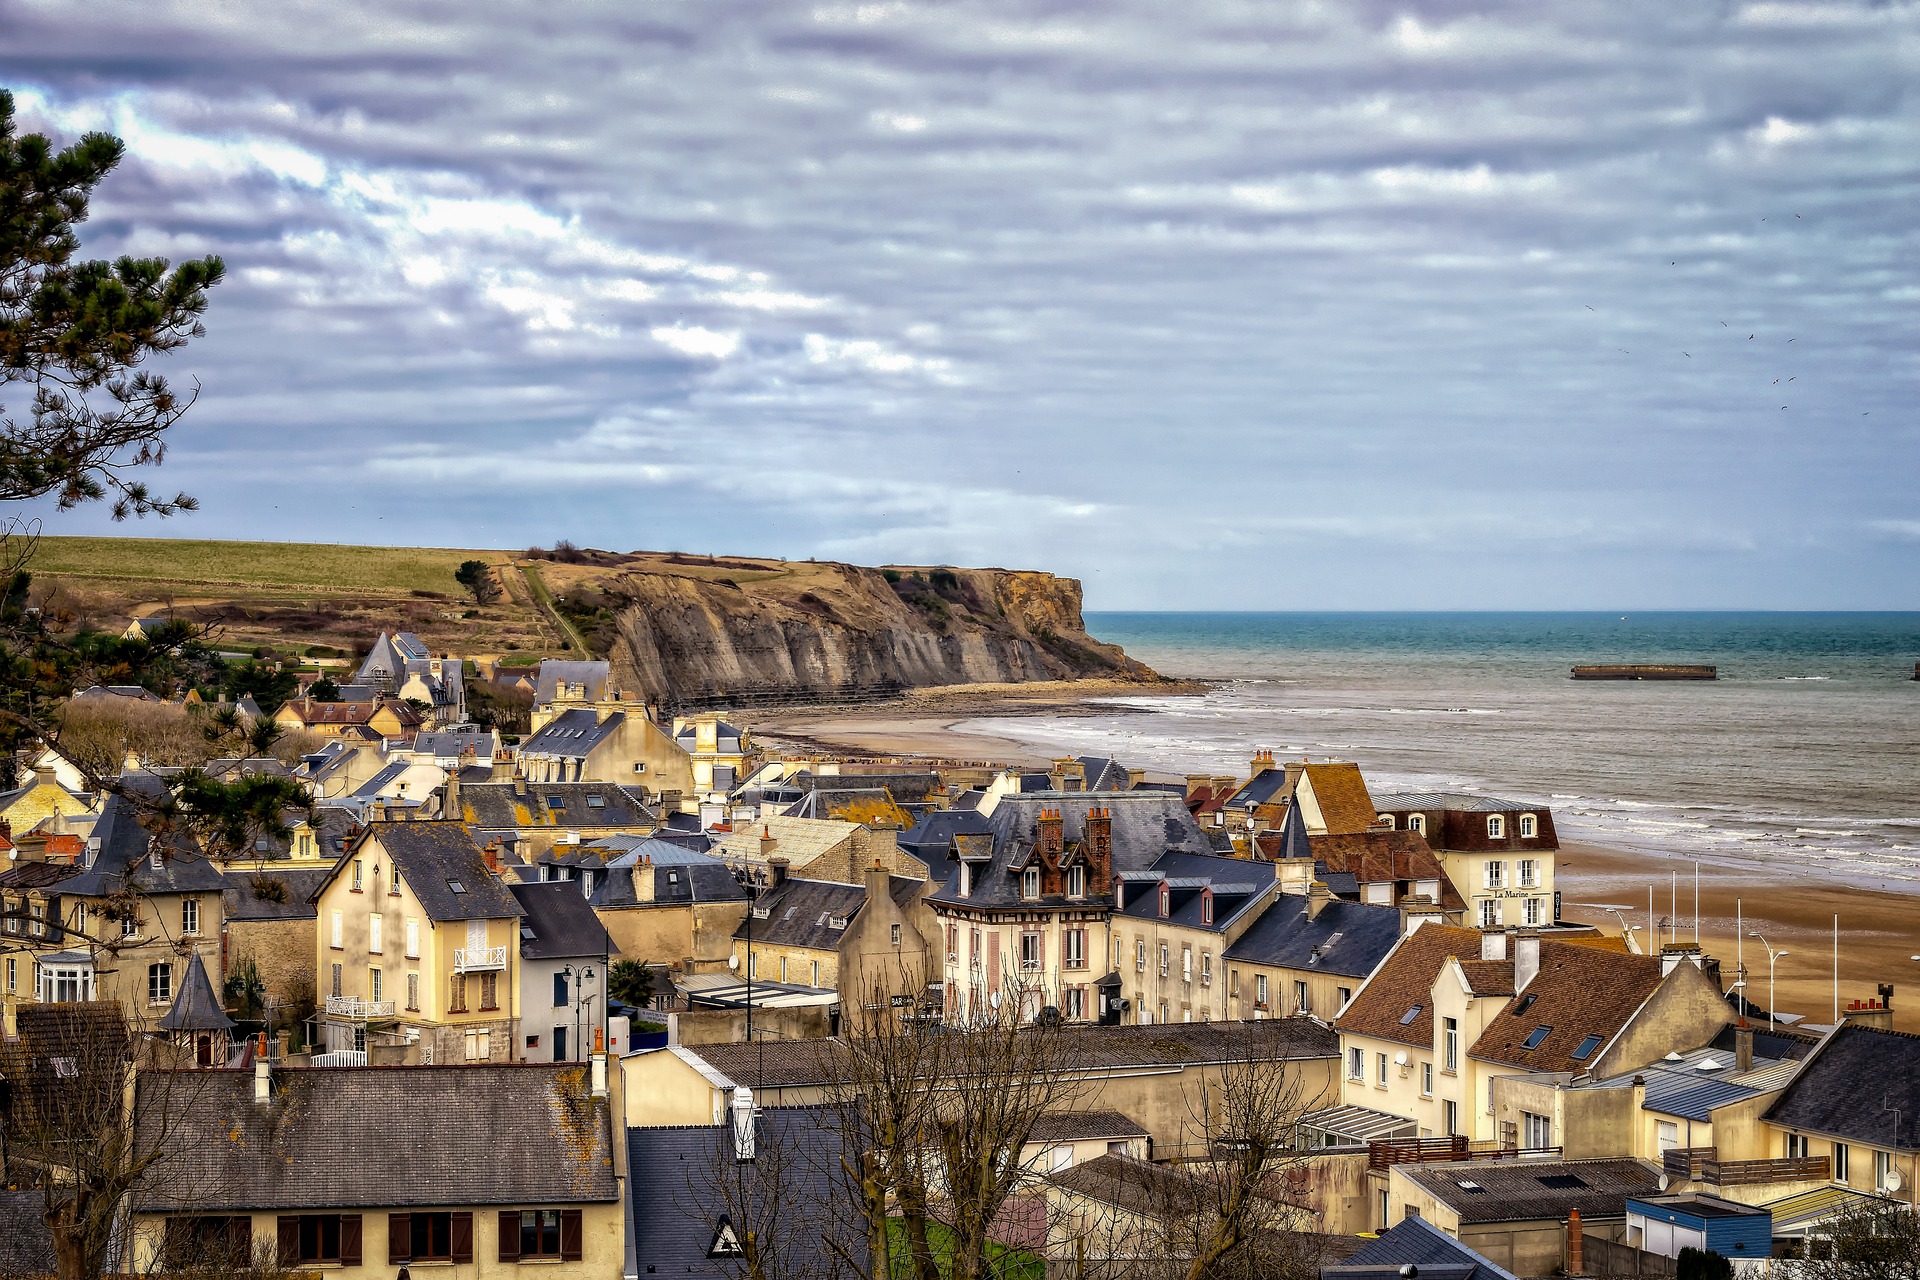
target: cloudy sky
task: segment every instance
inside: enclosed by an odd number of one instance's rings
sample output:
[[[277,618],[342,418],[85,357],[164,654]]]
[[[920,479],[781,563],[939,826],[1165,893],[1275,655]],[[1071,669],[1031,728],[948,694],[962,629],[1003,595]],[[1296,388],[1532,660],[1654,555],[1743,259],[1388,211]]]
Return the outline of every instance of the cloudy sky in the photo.
[[[1215,2],[770,4],[736,0],[548,4],[197,0],[9,0],[0,63],[26,129],[119,132],[132,154],[97,198],[87,251],[224,256],[204,339],[161,366],[205,388],[160,478],[201,497],[203,512],[137,533],[506,547],[545,543],[1047,568],[1084,578],[1093,608],[1915,607],[1920,578],[1920,11],[1915,3],[1426,3]],[[50,519],[53,533],[107,529],[90,513]]]

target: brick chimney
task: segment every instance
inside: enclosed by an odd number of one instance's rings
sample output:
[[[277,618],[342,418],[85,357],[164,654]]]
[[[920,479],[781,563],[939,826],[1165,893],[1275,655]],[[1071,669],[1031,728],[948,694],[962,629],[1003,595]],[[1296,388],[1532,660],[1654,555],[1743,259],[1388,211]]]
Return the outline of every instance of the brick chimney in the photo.
[[[1262,774],[1275,768],[1275,760],[1271,750],[1261,749],[1255,753],[1250,762],[1250,769],[1249,780],[1256,778]]]
[[[483,859],[489,871],[497,875],[501,873],[501,865],[499,845],[497,840],[491,840],[482,848]]]
[[[774,861],[773,855],[778,843],[777,838],[772,837],[768,826],[764,825],[758,841],[758,855],[762,861]],[[786,859],[779,859],[780,863],[785,864]]]
[[[1037,821],[1037,841],[1040,852],[1050,861],[1056,861],[1064,851],[1064,825],[1061,810],[1042,810]]]
[[[1567,1227],[1567,1274],[1576,1276],[1584,1274],[1584,1251],[1583,1228],[1580,1214],[1577,1208],[1570,1211]]]
[[[1112,881],[1112,817],[1110,809],[1102,807],[1088,810],[1084,825],[1084,850],[1087,862],[1089,879],[1094,886],[1104,886]]]

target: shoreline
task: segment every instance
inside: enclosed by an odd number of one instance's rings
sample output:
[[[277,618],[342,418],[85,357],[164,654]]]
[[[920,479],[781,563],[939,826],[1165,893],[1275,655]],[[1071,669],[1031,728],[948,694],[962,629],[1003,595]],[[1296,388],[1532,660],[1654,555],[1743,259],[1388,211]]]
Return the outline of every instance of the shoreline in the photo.
[[[1724,982],[1733,983],[1739,956],[1736,908],[1742,930],[1761,932],[1776,949],[1786,948],[1775,983],[1781,1008],[1818,1024],[1831,1021],[1833,1005],[1832,934],[1834,914],[1840,917],[1839,1004],[1876,997],[1879,982],[1895,985],[1894,1024],[1901,1030],[1920,1031],[1920,963],[1908,958],[1920,951],[1920,896],[1852,886],[1818,870],[1771,864],[1737,864],[1725,857],[1700,861],[1698,930],[1701,945],[1720,962]],[[1202,682],[1139,683],[1090,681],[1019,685],[958,686],[918,691],[898,701],[866,706],[777,711],[754,725],[756,737],[790,750],[862,757],[1046,766],[1052,757],[1030,746],[963,726],[978,719],[1038,716],[1100,716],[1118,711],[1097,698],[1198,695],[1211,686]],[[1693,939],[1693,859],[1585,839],[1562,842],[1556,863],[1563,917],[1619,934],[1621,922],[1613,913],[1582,904],[1618,905],[1643,942],[1648,933],[1647,890],[1654,886],[1654,927],[1662,928],[1677,887],[1678,940]],[[1752,999],[1767,1005],[1767,953],[1757,940],[1748,938],[1744,958]]]

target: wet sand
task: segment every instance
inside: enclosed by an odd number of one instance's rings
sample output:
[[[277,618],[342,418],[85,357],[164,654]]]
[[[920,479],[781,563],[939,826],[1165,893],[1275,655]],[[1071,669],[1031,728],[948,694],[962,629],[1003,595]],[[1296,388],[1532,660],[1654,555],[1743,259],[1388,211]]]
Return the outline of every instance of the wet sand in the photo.
[[[1839,1003],[1878,997],[1877,983],[1893,983],[1896,1027],[1920,1033],[1920,962],[1908,958],[1920,953],[1920,896],[1867,891],[1780,866],[1700,864],[1698,938],[1720,960],[1725,981],[1734,981],[1737,962],[1744,961],[1752,999],[1767,1006],[1768,958],[1759,940],[1747,938],[1743,957],[1737,953],[1736,904],[1745,931],[1759,931],[1776,950],[1787,950],[1775,968],[1779,1007],[1813,1022],[1830,1022],[1833,1011],[1833,920],[1839,914]],[[1093,698],[1203,691],[1204,686],[1068,682],[1017,686],[967,686],[921,691],[900,701],[867,707],[775,712],[753,722],[756,735],[769,744],[799,751],[1045,766],[1048,757],[1026,746],[958,726],[988,716],[1103,714]],[[1648,886],[1654,886],[1653,928],[1665,940],[1691,941],[1695,935],[1693,861],[1609,846],[1571,843],[1562,845],[1556,866],[1564,918],[1595,924],[1611,934],[1621,931],[1618,916],[1585,904],[1620,906],[1643,946],[1648,934]],[[1677,873],[1677,913],[1669,884]]]

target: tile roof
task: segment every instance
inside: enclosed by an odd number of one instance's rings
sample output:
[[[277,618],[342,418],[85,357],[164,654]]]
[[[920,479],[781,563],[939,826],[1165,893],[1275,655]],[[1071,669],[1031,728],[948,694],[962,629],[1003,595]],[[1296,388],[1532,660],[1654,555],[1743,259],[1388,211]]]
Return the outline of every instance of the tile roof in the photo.
[[[405,883],[431,921],[442,922],[476,919],[518,918],[525,913],[504,882],[487,867],[483,851],[469,827],[453,821],[387,822],[373,822],[357,849],[374,840],[398,869]],[[329,877],[349,861],[344,857]]]
[[[1307,898],[1298,894],[1281,896],[1270,903],[1255,922],[1224,952],[1226,961],[1293,969],[1314,969],[1359,979],[1372,972],[1400,937],[1401,916],[1397,908],[1336,900],[1324,903],[1316,920],[1307,919]]]
[[[1418,1274],[1431,1280],[1517,1280],[1512,1274],[1418,1216],[1409,1216],[1347,1257],[1342,1264],[1321,1267],[1321,1280],[1398,1280],[1410,1265],[1418,1268]]]
[[[721,858],[762,861],[760,841],[764,833],[777,841],[771,856],[786,857],[792,866],[801,867],[849,840],[859,828],[857,824],[835,819],[795,818],[780,816],[771,816],[740,825],[720,839],[712,851]]]
[[[620,954],[577,883],[570,881],[512,884],[507,887],[524,912],[521,924],[521,957],[530,961]]]
[[[1361,1034],[1407,1044],[1431,1046],[1434,1042],[1431,988],[1448,956],[1478,959],[1482,947],[1478,931],[1427,923],[1402,940],[1339,1016],[1335,1025],[1343,1033]],[[1410,1020],[1402,1020],[1417,1005],[1420,1011]]]
[[[1360,883],[1424,880],[1446,881],[1439,862],[1423,837],[1417,832],[1394,830],[1308,836],[1308,843],[1312,856],[1331,871],[1352,873]]]
[[[56,1260],[50,1231],[44,1219],[46,1205],[44,1192],[38,1188],[21,1191],[0,1188],[0,1275],[49,1276],[56,1274]]]
[[[587,1068],[581,1064],[518,1064],[510,1065],[275,1069],[270,1104],[253,1102],[253,1071],[145,1072],[136,1083],[136,1125],[151,1135],[162,1107],[172,1116],[166,1176],[135,1191],[135,1210],[151,1212],[187,1209],[196,1213],[250,1210],[595,1203],[617,1201],[607,1101],[587,1094]]]
[[[1149,1131],[1122,1113],[1111,1110],[1048,1112],[1037,1119],[1029,1133],[1029,1142],[1064,1142],[1103,1139],[1128,1139],[1150,1137]]]
[[[1468,1052],[1476,1059],[1540,1071],[1578,1071],[1589,1069],[1662,982],[1661,963],[1658,957],[1629,955],[1576,944],[1541,942],[1539,974],[1504,1009],[1490,1020]],[[1584,1059],[1573,1057],[1582,1042],[1594,1034],[1603,1038]],[[1549,1028],[1545,1038],[1529,1051],[1525,1044],[1542,1027]]]
[[[1570,1210],[1578,1209],[1585,1220],[1623,1218],[1627,1196],[1641,1197],[1659,1193],[1660,1171],[1652,1163],[1635,1159],[1615,1158],[1556,1162],[1526,1160],[1393,1165],[1393,1176],[1406,1176],[1458,1214],[1461,1224],[1566,1219]]]
[[[1376,808],[1368,792],[1359,766],[1351,762],[1325,762],[1288,766],[1290,774],[1296,767],[1303,770],[1322,815],[1324,826],[1329,833],[1338,834],[1360,832],[1369,829],[1377,818]]]
[[[305,726],[365,726],[384,707],[390,710],[403,728],[417,726],[425,721],[416,709],[405,702],[376,700],[363,702],[316,702],[309,699],[300,699],[285,704],[285,708]]]
[[[1810,1131],[1868,1145],[1907,1151],[1920,1149],[1920,1035],[1843,1023],[1807,1060],[1764,1118],[1778,1127]]]
[[[261,871],[227,871],[227,885],[223,895],[225,919],[232,922],[308,919],[317,919],[317,905],[313,900],[320,887],[332,874],[330,867],[296,870],[275,868]],[[277,883],[284,898],[275,898],[271,887],[264,898],[256,888],[256,882],[266,887]]]

